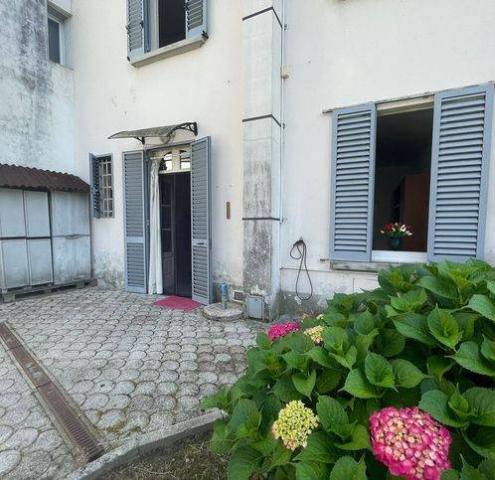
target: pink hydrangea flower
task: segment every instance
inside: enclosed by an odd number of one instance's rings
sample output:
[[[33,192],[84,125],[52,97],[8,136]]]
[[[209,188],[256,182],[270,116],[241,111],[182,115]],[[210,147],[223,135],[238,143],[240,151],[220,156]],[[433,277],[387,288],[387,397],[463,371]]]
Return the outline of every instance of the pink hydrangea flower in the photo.
[[[300,326],[299,322],[295,321],[283,323],[278,323],[271,326],[267,333],[269,338],[273,341],[279,338],[287,335],[292,332],[299,330]]]
[[[378,460],[387,466],[392,475],[403,477],[407,480],[440,480],[441,473],[451,467],[448,455],[452,439],[449,431],[437,422],[430,415],[416,407],[399,409],[388,407],[374,413],[370,418],[371,441],[373,453]]]

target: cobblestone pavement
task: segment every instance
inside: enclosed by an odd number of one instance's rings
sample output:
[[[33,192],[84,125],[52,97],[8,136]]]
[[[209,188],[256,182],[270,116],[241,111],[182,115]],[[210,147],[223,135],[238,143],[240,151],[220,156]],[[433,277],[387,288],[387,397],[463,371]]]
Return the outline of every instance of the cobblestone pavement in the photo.
[[[219,323],[206,320],[200,313],[159,309],[153,306],[154,297],[96,288],[87,288],[0,305],[0,322],[6,320],[25,345],[66,391],[95,427],[108,449],[115,447],[131,436],[156,430],[198,415],[200,398],[214,392],[222,385],[233,383],[245,368],[245,349],[253,343],[257,332],[263,329],[263,324],[243,320],[232,323]],[[64,478],[64,473],[76,467],[68,445],[64,443],[5,350],[0,348],[0,474],[10,471],[8,479],[47,478]],[[27,474],[32,465],[39,469],[37,473]]]

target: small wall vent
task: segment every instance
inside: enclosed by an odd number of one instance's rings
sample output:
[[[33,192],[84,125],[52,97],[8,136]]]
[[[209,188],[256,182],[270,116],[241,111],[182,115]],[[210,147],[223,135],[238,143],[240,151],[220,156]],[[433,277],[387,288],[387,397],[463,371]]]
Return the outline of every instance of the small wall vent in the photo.
[[[245,300],[246,296],[244,292],[239,290],[233,290],[232,293],[232,299],[233,301],[242,302]]]

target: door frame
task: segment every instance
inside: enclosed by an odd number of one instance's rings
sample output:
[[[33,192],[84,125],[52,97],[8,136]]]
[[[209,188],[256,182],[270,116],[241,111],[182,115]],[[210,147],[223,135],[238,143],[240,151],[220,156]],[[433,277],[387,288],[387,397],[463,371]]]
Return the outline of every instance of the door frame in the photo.
[[[150,153],[157,150],[172,149],[183,147],[192,148],[193,139],[189,141],[181,141],[164,144],[158,144],[150,146],[146,146],[143,148],[143,152],[145,168],[145,174],[146,178],[145,185],[145,225],[146,237],[145,241],[146,247],[146,252],[149,252],[150,246],[150,212],[149,214],[150,206],[149,194],[151,171]],[[149,282],[150,258],[148,254],[146,257],[146,290],[148,294]],[[161,228],[161,221],[160,223],[160,230]]]

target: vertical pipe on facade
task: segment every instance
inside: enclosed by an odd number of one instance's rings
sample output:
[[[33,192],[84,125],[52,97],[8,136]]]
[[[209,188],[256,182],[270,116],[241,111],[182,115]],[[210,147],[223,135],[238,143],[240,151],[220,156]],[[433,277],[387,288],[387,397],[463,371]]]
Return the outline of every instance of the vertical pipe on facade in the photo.
[[[285,112],[284,103],[285,99],[284,92],[285,91],[284,86],[285,79],[281,77],[280,90],[280,119],[281,127],[280,148],[279,169],[280,175],[279,198],[279,220],[280,224],[278,241],[279,245],[278,252],[278,263],[279,275],[281,275],[282,265],[282,238],[283,216],[283,192],[284,180],[283,161],[285,149]],[[286,15],[285,0],[281,0],[281,13],[280,11],[282,25],[281,30],[281,69],[286,63],[286,32],[285,28],[286,22]],[[281,288],[281,278],[279,287]],[[280,71],[280,75],[282,75],[282,71]]]

